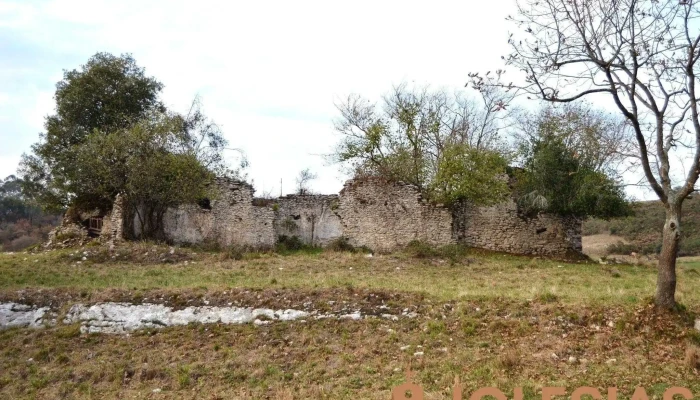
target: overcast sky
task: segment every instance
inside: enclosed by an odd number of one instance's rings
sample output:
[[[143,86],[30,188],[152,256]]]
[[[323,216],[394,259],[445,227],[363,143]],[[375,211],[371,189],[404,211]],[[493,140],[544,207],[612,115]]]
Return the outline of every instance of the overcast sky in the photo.
[[[435,88],[459,89],[467,82],[469,72],[502,68],[500,56],[508,53],[507,40],[510,25],[504,18],[515,10],[514,0],[486,1],[299,1],[158,1],[68,0],[62,1],[0,0],[0,178],[15,172],[21,154],[28,151],[42,130],[44,117],[54,112],[53,93],[64,69],[75,69],[96,52],[132,53],[138,64],[164,84],[163,99],[168,107],[184,113],[195,96],[201,96],[205,113],[221,126],[232,147],[243,149],[250,163],[247,172],[258,190],[279,194],[281,178],[285,194],[292,191],[297,172],[308,167],[320,176],[311,186],[316,192],[337,193],[345,179],[336,165],[327,165],[322,156],[330,152],[339,139],[331,124],[337,113],[334,105],[353,92],[374,100],[400,82],[428,84]]]

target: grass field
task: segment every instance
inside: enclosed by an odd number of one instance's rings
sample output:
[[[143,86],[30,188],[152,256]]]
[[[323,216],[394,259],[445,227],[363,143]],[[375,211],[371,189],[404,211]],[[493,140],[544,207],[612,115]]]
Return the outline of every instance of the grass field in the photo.
[[[391,388],[404,381],[404,369],[410,364],[428,399],[449,399],[455,375],[461,377],[467,395],[481,386],[497,386],[510,397],[514,387],[523,387],[526,399],[537,398],[543,386],[566,386],[570,391],[579,386],[619,387],[619,398],[629,398],[635,386],[644,386],[651,397],[659,397],[667,386],[685,386],[700,395],[698,370],[700,334],[691,327],[700,307],[700,262],[691,260],[679,265],[678,299],[683,306],[676,314],[657,312],[648,302],[654,290],[655,269],[642,266],[577,263],[467,251],[428,254],[411,252],[370,257],[364,254],[331,252],[248,254],[241,256],[132,244],[113,254],[98,246],[31,254],[0,254],[0,300],[49,305],[64,312],[71,304],[107,301],[162,302],[175,307],[194,304],[229,304],[262,307],[292,307],[306,302],[331,309],[339,304],[368,308],[378,299],[396,309],[417,309],[418,318],[343,320],[314,320],[256,325],[194,325],[137,332],[129,336],[81,334],[77,325],[63,325],[42,329],[13,329],[0,331],[0,398],[20,398],[287,399],[326,398],[389,399]]]

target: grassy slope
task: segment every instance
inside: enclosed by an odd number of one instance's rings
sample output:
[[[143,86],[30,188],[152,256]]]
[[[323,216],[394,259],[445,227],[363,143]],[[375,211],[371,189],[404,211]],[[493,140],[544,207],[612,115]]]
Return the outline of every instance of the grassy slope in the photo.
[[[664,222],[664,210],[660,202],[656,201],[634,203],[635,214],[629,217],[616,219],[609,221],[594,219],[589,220],[584,223],[584,235],[590,235],[600,233],[609,233],[623,237],[630,242],[629,246],[613,249],[618,253],[624,253],[635,252],[647,254],[657,253],[660,249],[661,239],[661,232]],[[681,225],[682,237],[680,255],[700,255],[700,195],[684,201]]]
[[[460,375],[468,393],[481,386],[497,386],[509,394],[513,387],[522,386],[528,399],[538,398],[537,391],[544,386],[564,386],[570,389],[585,385],[605,388],[618,385],[621,398],[629,398],[632,388],[638,385],[659,396],[668,385],[686,386],[700,394],[699,374],[684,361],[686,349],[700,339],[691,329],[691,313],[700,311],[700,263],[683,263],[679,269],[679,299],[689,311],[678,315],[657,314],[646,301],[653,292],[655,274],[652,268],[621,265],[614,271],[598,264],[576,264],[501,255],[471,254],[451,261],[438,258],[417,259],[406,254],[366,257],[360,254],[336,253],[248,256],[242,260],[222,260],[218,254],[175,252],[171,265],[149,261],[146,252],[159,258],[169,250],[135,246],[130,253],[146,257],[135,263],[105,256],[101,249],[88,249],[87,260],[67,250],[36,254],[0,254],[0,298],[37,302],[58,301],[64,310],[73,301],[96,302],[118,292],[121,300],[163,297],[170,292],[222,301],[246,293],[248,306],[279,303],[285,295],[343,302],[376,293],[393,294],[396,308],[420,303],[418,319],[343,321],[326,320],[301,323],[277,323],[267,326],[191,326],[136,333],[132,336],[80,335],[76,326],[62,326],[41,330],[17,329],[0,332],[0,398],[329,398],[390,399],[389,389],[404,380],[402,369],[410,362],[429,399],[447,398],[455,375]]]

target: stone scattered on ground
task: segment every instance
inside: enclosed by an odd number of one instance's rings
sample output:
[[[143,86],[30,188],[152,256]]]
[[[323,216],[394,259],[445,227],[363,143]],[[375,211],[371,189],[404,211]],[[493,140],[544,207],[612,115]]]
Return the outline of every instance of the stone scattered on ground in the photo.
[[[0,328],[23,327],[28,327],[37,328],[43,326],[44,323],[51,324],[55,322],[55,314],[51,312],[49,307],[41,307],[37,308],[32,306],[13,303],[0,304]]]
[[[246,307],[192,306],[177,310],[162,304],[136,304],[120,302],[106,302],[92,305],[76,304],[71,307],[62,322],[66,324],[80,323],[82,333],[105,333],[122,334],[141,329],[147,329],[186,325],[192,323],[210,324],[215,323],[232,324],[252,323],[256,325],[266,325],[276,321],[287,321],[302,320],[307,318],[320,319],[332,318],[358,320],[379,316],[389,320],[398,320],[399,315],[378,312],[366,314],[358,310],[347,312],[325,312],[314,310],[279,309]],[[56,324],[56,313],[51,311],[51,307],[38,307],[13,303],[0,303],[0,329],[15,327],[27,327],[38,328],[43,326]],[[419,314],[406,310],[399,316],[407,318],[415,318]],[[382,311],[387,307],[380,307]]]
[[[134,305],[126,303],[103,303],[90,306],[80,304],[72,306],[63,322],[67,324],[82,323],[81,331],[91,333],[124,333],[140,329],[185,325],[192,323],[208,324],[212,323],[235,324],[249,323],[259,320],[289,321],[309,317],[309,312],[289,309],[285,310],[259,309],[232,307],[190,307],[180,310],[173,310],[173,308],[157,304],[146,304]]]

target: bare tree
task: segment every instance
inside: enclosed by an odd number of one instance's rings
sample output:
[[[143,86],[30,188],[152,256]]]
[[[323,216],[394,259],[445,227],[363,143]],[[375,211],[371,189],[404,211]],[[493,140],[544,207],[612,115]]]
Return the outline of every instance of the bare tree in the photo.
[[[518,116],[513,133],[514,139],[521,147],[548,135],[553,134],[562,139],[565,146],[573,151],[582,164],[595,171],[604,173],[612,178],[620,178],[622,174],[636,165],[631,158],[636,150],[634,139],[631,128],[625,119],[620,115],[604,111],[584,102],[558,104],[550,103],[541,108],[537,113],[523,112]]]
[[[692,193],[700,172],[700,119],[698,107],[697,79],[700,38],[699,10],[695,0],[521,0],[518,4],[518,15],[512,18],[523,37],[510,34],[511,53],[505,62],[525,73],[524,84],[505,83],[503,69],[492,75],[469,74],[476,89],[498,87],[510,89],[512,93],[526,94],[551,102],[571,102],[586,96],[603,95],[612,100],[619,111],[631,125],[637,142],[637,155],[648,183],[664,205],[666,212],[661,253],[659,257],[658,275],[655,302],[658,307],[675,308],[676,274],[676,259],[681,233],[680,226],[683,201]],[[685,171],[681,168],[671,166],[672,160],[688,160],[691,166]]]
[[[311,190],[309,186],[310,182],[318,178],[317,174],[313,173],[308,167],[300,172],[296,179],[297,189],[296,194],[301,195],[305,195],[312,194]]]

